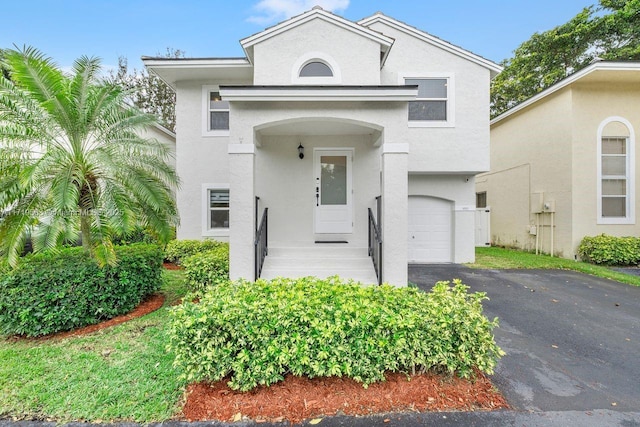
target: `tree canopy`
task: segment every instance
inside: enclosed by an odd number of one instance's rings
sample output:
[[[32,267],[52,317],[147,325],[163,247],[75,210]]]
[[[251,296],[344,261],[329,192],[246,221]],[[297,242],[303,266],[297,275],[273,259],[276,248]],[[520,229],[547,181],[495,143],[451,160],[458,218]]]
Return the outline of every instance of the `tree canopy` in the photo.
[[[118,62],[118,70],[111,77],[114,83],[121,85],[130,92],[130,99],[133,104],[144,112],[156,115],[162,125],[175,133],[175,105],[176,99],[175,92],[159,78],[153,74],[149,74],[145,69],[141,70],[134,69],[129,71],[127,58],[123,57],[119,57]],[[167,48],[165,54],[158,54],[159,57],[172,58],[180,58],[184,57],[185,52],[178,49]]]
[[[116,263],[112,240],[140,226],[151,227],[162,241],[170,238],[177,216],[173,193],[178,184],[176,173],[168,163],[171,149],[158,141],[141,137],[142,130],[157,123],[155,117],[127,104],[128,92],[101,78],[101,63],[97,58],[82,57],[76,60],[70,73],[63,73],[50,58],[33,48],[18,50],[4,50],[3,63],[12,79],[0,76],[0,206],[0,253],[14,266],[27,239],[31,239],[35,251],[54,248],[80,237],[85,250],[95,256],[101,264]]]
[[[504,71],[493,80],[491,94],[491,116],[495,117],[590,64],[595,60],[640,60],[640,0],[600,0],[599,6],[592,6],[585,8],[566,23],[544,32],[534,34],[514,51],[514,56],[503,61]]]

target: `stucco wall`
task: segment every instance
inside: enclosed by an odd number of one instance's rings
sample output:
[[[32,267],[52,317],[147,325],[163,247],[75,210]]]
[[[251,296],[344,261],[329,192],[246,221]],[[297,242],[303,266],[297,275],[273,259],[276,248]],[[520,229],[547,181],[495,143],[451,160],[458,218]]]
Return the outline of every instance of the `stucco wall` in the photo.
[[[575,123],[573,143],[574,151],[573,163],[574,167],[573,185],[574,189],[574,205],[572,245],[576,249],[583,237],[596,235],[604,233],[617,236],[640,235],[638,219],[640,212],[640,197],[636,194],[640,186],[640,163],[638,159],[638,134],[640,130],[640,88],[639,84],[617,84],[612,82],[605,85],[599,84],[574,84],[574,119]],[[635,131],[636,170],[635,189],[636,220],[634,224],[625,224],[611,225],[597,224],[597,146],[598,142],[597,131],[600,124],[606,119],[615,116],[624,118],[630,122]]]
[[[180,83],[177,89],[176,119],[177,123],[176,154],[176,170],[182,182],[181,188],[177,195],[177,203],[180,214],[180,225],[177,230],[177,239],[199,239],[203,238],[202,229],[202,183],[216,183],[225,184],[229,182],[228,149],[229,137],[202,137],[202,84],[192,83]]]
[[[412,75],[428,74],[432,77],[440,74],[453,76],[455,111],[455,127],[427,128],[410,128],[408,132],[410,143],[409,172],[429,171],[452,172],[480,172],[489,170],[489,96],[490,74],[488,69],[422,41],[405,33],[381,23],[375,23],[371,28],[395,39],[394,44],[381,72],[381,84],[392,85],[403,84],[402,75]],[[403,119],[407,127],[408,112]]]
[[[570,90],[563,90],[524,110],[493,125],[491,129],[491,172],[477,177],[478,191],[487,191],[487,203],[491,208],[491,233],[493,243],[527,249],[535,248],[535,235],[530,234],[530,226],[537,223],[536,215],[532,214],[531,197],[535,198],[534,193],[544,193],[543,201],[554,201],[556,206],[554,217],[554,253],[568,257],[573,257],[573,246],[571,240],[572,212],[571,203],[572,171],[571,149],[572,133],[572,103]],[[551,252],[551,218],[549,213],[537,219],[544,229],[538,229],[539,246],[543,252]]]
[[[339,67],[341,76],[341,85],[376,85],[380,83],[380,48],[377,42],[325,21],[317,19],[298,26],[290,30],[270,38],[254,46],[254,85],[287,85],[292,84],[292,74],[294,65],[302,56],[311,52],[317,52],[330,56]]]

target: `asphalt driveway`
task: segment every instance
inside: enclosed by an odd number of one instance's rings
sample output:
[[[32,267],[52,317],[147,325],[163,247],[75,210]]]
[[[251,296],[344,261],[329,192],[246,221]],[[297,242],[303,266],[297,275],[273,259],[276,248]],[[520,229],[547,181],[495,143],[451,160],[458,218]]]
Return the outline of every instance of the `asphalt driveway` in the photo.
[[[601,410],[636,413],[632,422],[640,423],[640,288],[568,271],[553,270],[476,270],[457,265],[409,266],[409,280],[427,291],[438,280],[460,279],[474,291],[486,292],[490,300],[484,302],[485,313],[489,318],[500,317],[500,327],[494,331],[498,344],[507,354],[499,363],[493,380],[514,408],[523,411],[581,411],[589,415],[590,411]]]

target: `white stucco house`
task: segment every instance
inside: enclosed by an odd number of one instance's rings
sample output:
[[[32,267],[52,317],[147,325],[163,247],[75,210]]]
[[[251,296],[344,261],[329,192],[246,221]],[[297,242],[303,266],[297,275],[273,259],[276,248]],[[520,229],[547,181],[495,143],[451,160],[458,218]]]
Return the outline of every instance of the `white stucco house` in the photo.
[[[340,274],[370,283],[380,280],[401,286],[407,285],[407,263],[457,263],[474,261],[475,174],[489,170],[489,87],[491,79],[502,69],[497,64],[380,13],[355,23],[317,7],[240,41],[247,57],[174,59],[143,57],[146,68],[169,84],[177,93],[176,156],[182,187],[176,197],[182,221],[177,231],[178,239],[211,238],[230,241],[230,278]]]

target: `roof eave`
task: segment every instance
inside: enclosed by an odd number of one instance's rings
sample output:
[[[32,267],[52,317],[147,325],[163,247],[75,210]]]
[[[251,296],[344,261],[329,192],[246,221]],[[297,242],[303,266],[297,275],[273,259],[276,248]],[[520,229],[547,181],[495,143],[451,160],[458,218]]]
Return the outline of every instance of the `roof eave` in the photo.
[[[595,62],[584,68],[568,76],[562,80],[530,98],[513,107],[490,121],[491,126],[511,116],[535,103],[568,86],[588,75],[596,71],[608,70],[609,71],[625,71],[629,70],[636,71],[640,71],[640,62],[616,62],[601,61]]]
[[[450,52],[486,68],[490,71],[492,79],[503,70],[503,67],[492,61],[460,47],[454,45],[417,28],[413,27],[395,19],[387,16],[379,12],[375,14],[357,22],[357,24],[367,27],[377,22],[385,23],[397,29]]]

